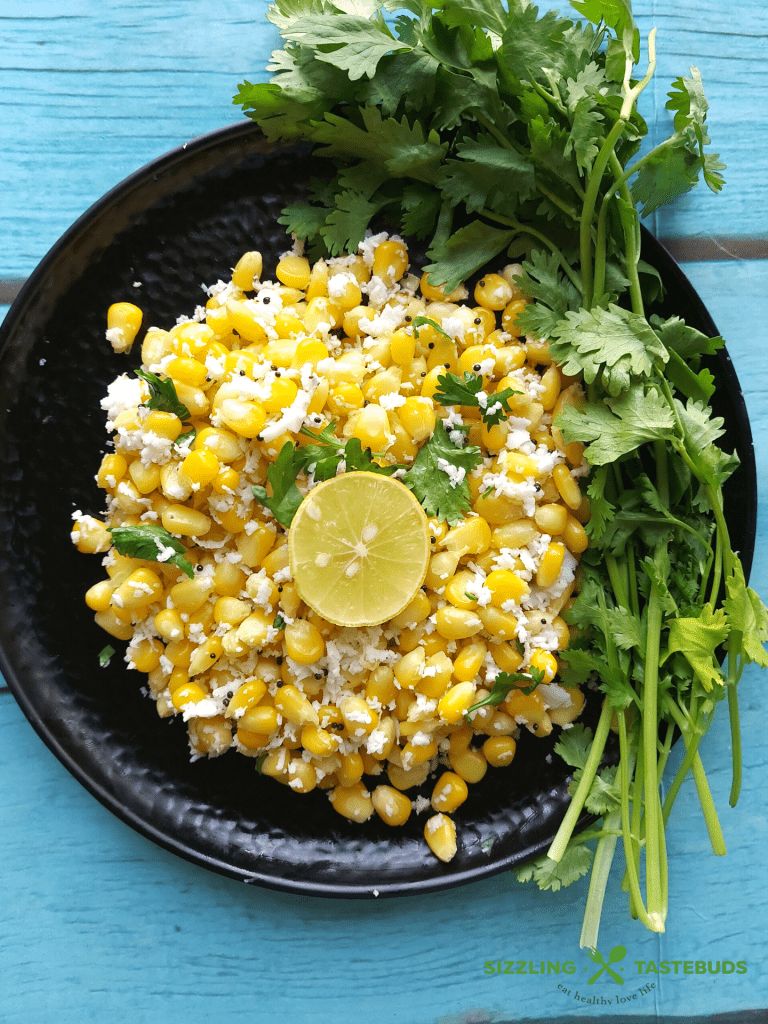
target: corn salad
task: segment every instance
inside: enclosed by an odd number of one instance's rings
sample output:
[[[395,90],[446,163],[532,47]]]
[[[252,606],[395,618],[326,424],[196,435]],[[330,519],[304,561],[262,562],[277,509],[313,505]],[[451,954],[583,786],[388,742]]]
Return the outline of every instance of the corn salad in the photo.
[[[112,382],[102,403],[113,444],[95,476],[108,501],[103,519],[75,512],[72,538],[80,551],[104,553],[105,578],[89,589],[85,599],[102,629],[127,644],[127,665],[146,675],[160,717],[179,715],[186,721],[192,757],[218,756],[231,748],[256,760],[257,769],[300,794],[325,788],[333,810],[356,823],[375,815],[395,827],[428,810],[424,838],[437,858],[448,862],[458,848],[453,816],[489,768],[512,764],[521,725],[540,738],[576,719],[585,703],[581,691],[558,684],[558,653],[569,645],[569,628],[561,614],[569,604],[589,513],[578,482],[585,469],[580,444],[565,444],[552,420],[565,405],[581,401],[580,383],[563,375],[541,340],[519,337],[515,321],[527,303],[515,283],[516,265],[485,275],[470,297],[465,286],[448,295],[411,272],[405,242],[381,234],[365,239],[357,254],[309,264],[298,243],[277,262],[274,281],[263,279],[260,253],[243,254],[229,280],[207,288],[208,302],[167,330],[149,326],[141,345],[142,368],[172,383],[191,420],[149,406],[146,381],[125,373]],[[430,518],[432,553],[425,583],[401,614],[377,627],[347,628],[332,624],[302,603],[288,564],[287,532],[252,494],[286,443],[310,444],[301,427],[317,431],[334,421],[339,439],[356,438],[384,464],[410,465],[441,419],[454,442],[479,446],[483,462],[468,478],[472,509],[456,525]],[[487,427],[477,407],[443,406],[434,400],[441,374],[479,373],[488,394],[514,386],[510,415]],[[108,527],[160,525],[184,544],[193,579],[169,561],[117,554]],[[110,307],[107,336],[118,351],[129,351],[141,328],[141,311],[128,302]],[[545,679],[532,693],[514,687],[502,703],[469,710],[489,693],[499,672],[524,672],[535,666]],[[315,486],[311,467],[295,481],[303,495]],[[432,778],[430,797],[409,795]]]

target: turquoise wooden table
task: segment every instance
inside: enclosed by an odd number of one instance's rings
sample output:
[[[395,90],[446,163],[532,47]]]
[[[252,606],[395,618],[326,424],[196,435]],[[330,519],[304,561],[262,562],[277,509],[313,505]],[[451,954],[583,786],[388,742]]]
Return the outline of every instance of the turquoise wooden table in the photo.
[[[0,821],[2,825],[0,944],[0,1020],[4,1024],[181,1022],[353,1024],[499,1024],[506,1021],[768,1021],[768,909],[765,678],[748,670],[741,684],[745,780],[738,808],[728,810],[729,736],[722,715],[704,741],[704,759],[725,833],[728,857],[712,857],[693,786],[685,785],[669,830],[671,910],[666,934],[653,936],[628,918],[616,866],[599,945],[627,947],[623,986],[605,977],[588,988],[590,962],[578,944],[584,884],[554,896],[520,885],[507,874],[448,893],[376,902],[311,899],[252,889],[176,859],[118,821],[73,780],[31,730],[7,689],[0,693]],[[169,0],[157,5],[141,0],[0,0],[0,302],[6,302],[65,228],[107,189],[152,158],[200,134],[238,120],[230,100],[239,80],[259,78],[278,36],[264,20],[265,0]],[[659,72],[644,113],[666,133],[665,89],[693,63],[701,69],[711,106],[711,133],[727,165],[727,187],[719,198],[700,188],[648,225],[675,251],[725,337],[745,393],[756,442],[761,504],[752,585],[768,599],[768,95],[765,72],[764,0],[725,5],[709,0],[637,0],[634,8],[643,32],[658,24]],[[525,962],[526,973],[488,973],[486,961]],[[536,973],[542,960],[574,965],[559,975]],[[727,973],[705,974],[696,965],[707,961],[735,964]],[[658,974],[661,960],[678,966]]]

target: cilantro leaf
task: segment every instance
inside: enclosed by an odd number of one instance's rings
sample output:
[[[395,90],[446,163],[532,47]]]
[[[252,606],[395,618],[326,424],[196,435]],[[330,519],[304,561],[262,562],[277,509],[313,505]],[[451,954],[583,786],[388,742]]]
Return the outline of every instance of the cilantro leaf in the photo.
[[[279,612],[275,617],[272,624],[272,628],[279,632],[284,630],[286,624],[285,621]]]
[[[427,514],[455,525],[470,508],[470,492],[466,476],[483,461],[479,448],[470,445],[460,448],[454,445],[446,432],[441,420],[438,420],[434,432],[430,438],[420,449],[412,465],[401,478],[403,483],[410,488],[424,507]],[[450,468],[456,473],[457,481],[454,486],[448,472]]]
[[[460,405],[480,408],[483,422],[489,426],[497,425],[504,413],[510,411],[509,400],[511,396],[522,392],[513,388],[506,388],[489,396],[482,388],[483,381],[480,375],[466,370],[461,378],[451,372],[438,377],[438,389],[433,396],[434,400],[443,405]]]
[[[171,378],[162,379],[150,372],[137,368],[134,372],[150,387],[150,396],[144,404],[150,409],[173,413],[182,421],[190,419],[190,413],[186,406],[179,402],[174,383]]]
[[[454,204],[464,203],[469,213],[481,212],[485,207],[512,215],[519,205],[533,195],[535,187],[535,175],[532,163],[515,149],[502,148],[488,135],[480,134],[476,138],[465,140],[456,147],[456,159],[448,159],[442,167],[440,177],[440,187],[444,196]]]
[[[560,756],[569,766],[580,769],[586,765],[591,745],[594,737],[591,729],[581,723],[575,723],[570,729],[561,733],[558,741],[554,747],[554,752]]]
[[[418,120],[412,127],[404,115],[399,122],[393,118],[384,119],[378,107],[367,105],[360,110],[361,126],[331,112],[325,114],[324,120],[314,123],[313,142],[325,144],[316,151],[318,155],[377,160],[385,167],[389,175],[409,177],[432,184],[436,183],[447,143],[441,143],[439,136],[434,130],[426,133]]]
[[[288,528],[304,497],[295,483],[298,471],[294,458],[295,446],[290,442],[285,442],[277,459],[267,467],[267,478],[272,490],[272,496],[268,494],[266,488],[260,485],[253,485],[252,490],[257,500],[271,511],[278,522]]]
[[[499,706],[513,688],[519,689],[523,694],[528,695],[534,691],[544,680],[544,672],[536,667],[531,667],[528,673],[513,673],[501,672],[495,677],[491,691],[479,701],[471,706],[467,712],[467,716],[486,705]]]
[[[339,14],[333,17],[322,14],[304,15],[299,21],[285,27],[282,33],[284,38],[298,42],[303,46],[315,46],[315,59],[327,62],[345,71],[353,81],[364,77],[372,78],[379,61],[388,54],[396,51],[410,49],[407,45],[395,39],[383,22],[355,14]]]
[[[656,360],[664,364],[668,357],[667,351],[644,317],[610,304],[608,309],[594,308],[590,311],[583,309],[565,314],[565,319],[554,328],[550,340],[550,351],[565,373],[577,375],[581,371],[588,384],[599,378],[610,395],[617,395],[629,387],[632,377],[649,377],[654,373]]]
[[[609,27],[614,29],[618,37],[622,35],[625,29],[633,29],[634,23],[629,0],[571,0],[571,4],[577,12],[596,24],[603,22]]]
[[[186,557],[186,546],[162,527],[152,524],[144,524],[139,526],[108,527],[114,545],[118,553],[130,557],[174,564],[190,578],[194,578],[194,568]]]
[[[557,891],[572,884],[588,873],[592,865],[593,855],[592,851],[584,842],[569,845],[561,859],[557,863],[545,854],[515,870],[516,879],[521,882],[534,881],[541,890]]]
[[[493,259],[509,245],[515,236],[515,230],[492,228],[478,220],[473,220],[470,224],[457,230],[446,240],[433,243],[427,254],[432,262],[425,266],[431,281],[443,287],[448,294]]]
[[[768,612],[757,594],[747,586],[742,565],[738,560],[725,582],[727,595],[723,605],[727,615],[731,631],[740,634],[740,649],[738,653],[748,661],[753,662],[763,668],[768,668],[768,653],[763,645],[768,641]]]
[[[337,195],[334,208],[326,215],[318,230],[332,256],[354,251],[363,238],[371,220],[384,204],[386,200],[371,201],[364,194],[347,190]]]
[[[669,621],[669,653],[680,651],[690,664],[699,680],[707,691],[711,691],[714,684],[722,684],[724,680],[715,658],[716,649],[725,641],[729,631],[725,612],[722,608],[715,611],[706,605],[698,618],[676,618]]]
[[[603,403],[589,403],[580,411],[573,407],[566,407],[557,418],[557,424],[567,442],[578,440],[588,444],[584,457],[593,465],[608,464],[636,449],[647,441],[672,437],[674,422],[674,414],[662,396],[653,388],[646,389],[636,385],[618,399],[608,400]]]

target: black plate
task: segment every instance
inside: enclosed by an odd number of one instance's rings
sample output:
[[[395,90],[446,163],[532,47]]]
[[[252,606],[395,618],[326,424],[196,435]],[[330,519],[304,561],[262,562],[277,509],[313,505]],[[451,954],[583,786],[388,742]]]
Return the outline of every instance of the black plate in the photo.
[[[213,761],[190,762],[184,725],[178,720],[160,720],[140,690],[143,677],[126,669],[119,654],[102,670],[96,657],[109,638],[95,626],[81,596],[102,574],[99,558],[80,555],[68,540],[73,509],[99,514],[102,496],[92,480],[107,439],[99,403],[110,380],[139,362],[114,355],[104,338],[106,307],[115,300],[133,299],[143,307],[146,325],[167,326],[205,300],[200,286],[226,277],[242,251],[259,247],[270,269],[287,244],[277,219],[286,200],[300,195],[314,167],[303,151],[270,148],[250,123],[244,122],[202,138],[155,161],[119,185],[82,216],[52,249],[26,284],[0,330],[2,502],[0,506],[0,588],[2,607],[0,666],[24,713],[59,760],[110,810],[147,837],[189,860],[237,879],[291,892],[345,897],[390,896],[445,889],[500,872],[544,850],[566,808],[567,768],[551,751],[555,736],[539,741],[524,731],[513,768],[491,770],[456,816],[460,840],[458,854],[448,866],[435,861],[422,838],[424,815],[393,831],[377,819],[360,828],[331,812],[324,791],[287,798],[285,788],[255,772],[252,761],[232,753]],[[743,463],[732,485],[728,513],[734,544],[749,571],[755,534],[756,482],[750,429],[738,382],[727,354],[721,353],[715,361],[719,408],[728,426],[727,447],[737,447]],[[643,257],[658,267],[666,284],[668,309],[710,335],[717,331],[693,288],[667,253],[646,233]]]

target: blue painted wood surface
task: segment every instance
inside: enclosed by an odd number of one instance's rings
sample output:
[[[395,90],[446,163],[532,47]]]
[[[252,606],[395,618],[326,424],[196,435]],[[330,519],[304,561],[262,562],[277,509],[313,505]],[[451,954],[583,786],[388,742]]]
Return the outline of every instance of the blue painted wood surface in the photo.
[[[0,1021],[4,1024],[161,1021],[174,1024],[205,1018],[226,1024],[327,1024],[459,1024],[542,1019],[613,1019],[617,1013],[671,1017],[768,1006],[768,903],[764,849],[768,840],[765,780],[768,758],[762,674],[748,670],[741,685],[745,782],[739,806],[728,810],[729,740],[723,715],[704,741],[703,753],[729,851],[725,861],[711,856],[692,785],[682,790],[668,834],[673,901],[667,934],[653,937],[628,919],[615,869],[599,947],[627,946],[623,987],[605,977],[588,987],[593,965],[577,947],[585,884],[553,896],[518,884],[507,875],[442,895],[373,903],[313,900],[256,890],[204,872],[159,849],[111,816],[70,777],[33,733],[8,693],[0,693],[0,827],[4,846],[0,867]],[[0,278],[26,276],[70,222],[123,176],[178,143],[237,119],[230,97],[242,77],[258,78],[277,36],[264,19],[264,0],[168,0],[163,4],[109,0],[0,0]],[[700,188],[651,225],[660,236],[768,235],[768,116],[763,55],[766,39],[762,0],[727,7],[712,0],[644,2],[634,4],[642,28],[659,25],[660,77],[645,114],[662,124],[667,81],[696,64],[702,69],[710,101],[712,133],[729,168],[727,190],[717,198]],[[756,440],[761,507],[752,584],[768,600],[768,263],[728,261],[685,266],[725,337],[745,391]],[[486,975],[483,964],[496,960],[574,962],[572,975]],[[683,973],[683,962],[745,961],[747,973],[714,976]],[[645,974],[648,961],[681,961],[678,975]],[[595,1006],[576,996],[603,999]]]

